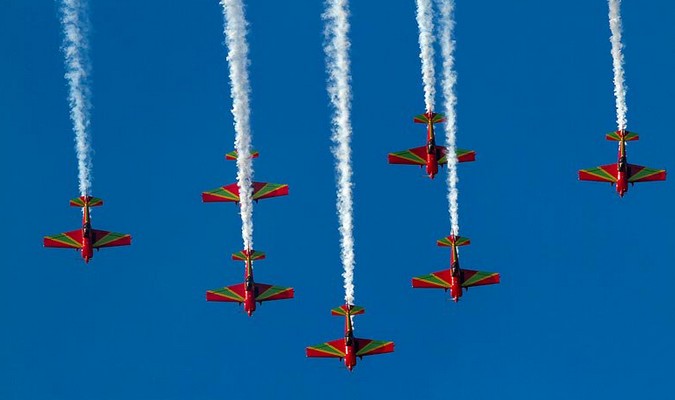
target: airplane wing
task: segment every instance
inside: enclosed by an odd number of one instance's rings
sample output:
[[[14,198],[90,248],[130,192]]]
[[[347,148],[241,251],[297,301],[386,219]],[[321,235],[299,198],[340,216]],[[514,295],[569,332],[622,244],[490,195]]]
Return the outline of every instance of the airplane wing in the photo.
[[[323,343],[315,346],[308,346],[306,349],[306,357],[317,357],[340,358],[344,358],[346,354],[345,353],[345,344],[344,339],[337,339],[332,341]]]
[[[628,181],[632,183],[640,182],[657,181],[662,181],[666,179],[666,171],[653,169],[638,165],[633,164],[629,164],[629,168],[630,174]]]
[[[476,153],[475,151],[456,148],[456,152],[457,158],[458,163],[475,161]],[[447,148],[443,146],[437,146],[438,152],[438,164],[440,165],[447,164]]]
[[[210,290],[206,292],[206,301],[227,302],[234,302],[243,303],[245,299],[245,286],[243,282],[239,284],[233,285],[221,288],[221,289]]]
[[[131,245],[131,235],[100,230],[93,229],[95,239],[93,245],[94,248],[98,248],[120,246]]]
[[[258,293],[256,296],[255,301],[260,302],[278,300],[294,298],[294,288],[289,288],[256,283],[255,285]]]
[[[238,203],[240,200],[238,184],[234,183],[213,190],[202,193],[203,202],[233,202]],[[259,182],[253,182],[253,194],[252,199],[256,201],[262,199],[288,195],[288,184],[278,184]]]
[[[426,147],[422,146],[398,152],[389,153],[388,158],[388,162],[391,164],[423,165],[424,165],[428,162],[426,161],[427,153]]]
[[[447,289],[451,288],[451,273],[450,269],[446,269],[446,270],[435,272],[431,274],[412,278],[412,284],[413,288],[432,288]]]
[[[391,341],[383,341],[367,339],[356,338],[357,346],[357,351],[356,355],[360,357],[379,354],[389,353],[394,351],[394,343]]]
[[[617,164],[609,164],[593,168],[579,171],[579,180],[586,181],[595,181],[616,183],[618,174],[617,171]]]
[[[462,269],[463,280],[462,285],[464,287],[469,287],[485,285],[498,284],[500,281],[500,277],[499,273],[488,272]]]
[[[73,231],[67,232],[52,236],[44,236],[43,243],[44,247],[65,248],[71,248],[78,249],[82,248],[82,230],[75,230]]]

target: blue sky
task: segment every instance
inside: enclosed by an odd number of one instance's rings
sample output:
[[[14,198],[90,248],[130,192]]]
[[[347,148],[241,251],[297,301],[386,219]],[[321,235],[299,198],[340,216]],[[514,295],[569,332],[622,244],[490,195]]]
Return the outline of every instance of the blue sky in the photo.
[[[2,179],[0,253],[0,341],[0,399],[207,399],[248,395],[303,398],[430,398],[515,399],[665,398],[672,397],[672,338],[675,333],[673,182],[637,185],[621,200],[608,185],[577,182],[576,170],[616,161],[616,145],[603,139],[616,126],[606,1],[459,2],[457,7],[458,145],[478,151],[478,162],[460,166],[460,227],[473,244],[462,251],[462,266],[502,273],[502,285],[473,289],[456,305],[440,292],[411,290],[409,278],[447,267],[449,254],[434,243],[449,231],[444,171],[432,182],[419,169],[387,165],[386,153],[424,144],[424,127],[413,125],[412,116],[424,110],[413,1],[352,2],[352,24],[356,301],[368,311],[355,322],[358,336],[396,341],[396,353],[362,360],[351,375],[338,361],[305,359],[303,347],[342,336],[342,321],[328,314],[342,299],[334,179],[322,44],[321,2],[246,2],[250,26],[253,144],[262,154],[254,163],[256,180],[290,183],[291,196],[260,203],[254,210],[256,247],[269,257],[255,266],[257,281],[295,287],[296,299],[265,304],[249,319],[237,305],[205,303],[204,291],[242,281],[243,267],[228,258],[241,247],[240,220],[233,204],[201,204],[200,192],[235,180],[235,166],[223,159],[234,139],[220,7],[216,1],[179,2],[141,1],[91,2],[92,132],[94,146],[93,193],[107,202],[92,215],[95,228],[132,233],[131,247],[102,250],[86,267],[74,251],[42,249],[42,236],[79,228],[81,215],[67,204],[77,193],[77,177],[56,1],[7,0],[0,14],[0,141]],[[672,72],[675,68],[675,3],[626,1],[623,7],[629,128],[642,136],[628,147],[629,162],[673,170]]]

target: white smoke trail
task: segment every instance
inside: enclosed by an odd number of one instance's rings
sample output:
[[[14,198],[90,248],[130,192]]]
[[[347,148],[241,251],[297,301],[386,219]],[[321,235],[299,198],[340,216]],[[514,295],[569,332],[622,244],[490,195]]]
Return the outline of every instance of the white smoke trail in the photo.
[[[225,22],[224,32],[228,51],[227,59],[229,66],[229,74],[231,82],[231,96],[233,101],[232,112],[234,118],[235,138],[235,148],[238,153],[237,162],[237,180],[240,196],[240,211],[242,222],[242,238],[245,249],[253,249],[252,188],[253,172],[251,154],[250,110],[249,103],[250,86],[248,72],[248,45],[246,39],[247,24],[244,13],[244,7],[241,0],[221,0]]]
[[[334,111],[332,119],[332,139],[334,143],[333,152],[336,159],[337,185],[337,213],[338,211],[341,251],[341,258],[344,270],[343,274],[345,291],[345,300],[347,304],[354,304],[354,261],[353,216],[351,150],[350,146],[352,129],[350,120],[351,94],[350,60],[348,55],[350,44],[348,37],[349,25],[348,19],[349,15],[348,0],[326,0],[327,8],[323,16],[326,22],[325,33],[326,41],[325,48],[328,77],[328,92]]]
[[[458,182],[456,148],[456,132],[457,128],[456,113],[456,108],[457,99],[455,91],[455,85],[457,80],[457,76],[454,70],[454,57],[455,43],[452,37],[454,26],[453,14],[454,8],[454,0],[438,0],[440,12],[440,33],[443,73],[442,87],[447,124],[445,125],[448,168],[448,196],[451,225],[451,233],[455,235],[459,235],[459,218],[458,195],[457,183]]]
[[[612,45],[613,70],[614,74],[614,92],[616,100],[617,123],[619,131],[627,128],[627,114],[626,91],[623,66],[624,62],[622,51],[623,46],[622,41],[622,25],[620,11],[621,0],[609,0],[609,18],[611,34],[610,40]]]
[[[70,116],[73,123],[73,129],[75,133],[76,151],[78,162],[78,175],[80,196],[90,195],[91,183],[91,174],[92,166],[90,141],[88,132],[90,121],[89,113],[90,109],[90,92],[87,80],[90,69],[88,57],[88,43],[86,37],[88,22],[86,0],[64,0],[61,9],[64,34],[64,42],[63,47],[65,55],[66,75],[69,87]]]
[[[434,107],[435,93],[434,50],[433,45],[434,40],[433,27],[433,16],[431,0],[417,0],[417,9],[416,18],[419,30],[419,34],[420,58],[422,62],[422,71],[425,99],[425,106],[427,112],[433,111]]]

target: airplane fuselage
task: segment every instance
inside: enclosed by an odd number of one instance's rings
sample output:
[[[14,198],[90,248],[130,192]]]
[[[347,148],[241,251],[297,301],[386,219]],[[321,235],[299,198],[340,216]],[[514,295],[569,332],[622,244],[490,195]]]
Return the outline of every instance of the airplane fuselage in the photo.
[[[83,208],[83,215],[82,238],[82,245],[81,254],[86,264],[93,257],[93,253],[94,233],[91,227],[90,214],[89,207],[86,203]]]
[[[451,257],[451,286],[450,290],[452,299],[456,302],[458,302],[463,293],[462,284],[462,272],[459,264],[457,247],[453,242],[452,246]]]
[[[628,190],[629,167],[627,162],[626,147],[625,140],[622,138],[619,142],[618,158],[617,165],[617,177],[616,190],[620,197],[623,197]]]
[[[346,367],[351,371],[352,371],[357,362],[356,359],[357,347],[357,343],[355,339],[353,334],[353,330],[351,322],[351,316],[347,313],[345,323],[345,355],[344,362]]]
[[[438,172],[438,167],[437,150],[435,141],[435,137],[434,126],[432,121],[431,117],[428,123],[427,146],[427,155],[426,172],[432,180]]]
[[[248,315],[250,317],[256,309],[256,302],[255,300],[257,295],[255,283],[253,277],[253,273],[252,262],[249,254],[246,261],[245,286],[245,296],[244,307],[245,311]]]

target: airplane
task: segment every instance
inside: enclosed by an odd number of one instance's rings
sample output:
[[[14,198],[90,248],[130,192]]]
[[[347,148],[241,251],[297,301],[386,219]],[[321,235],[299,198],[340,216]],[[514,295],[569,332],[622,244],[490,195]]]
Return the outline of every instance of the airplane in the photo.
[[[418,165],[422,167],[426,166],[426,173],[432,180],[438,172],[438,166],[447,164],[447,149],[443,146],[437,146],[435,140],[435,135],[434,124],[446,121],[446,117],[442,114],[430,112],[427,113],[418,115],[413,118],[415,123],[423,123],[427,124],[427,145],[398,152],[389,153],[387,161],[391,164],[399,164]],[[475,151],[471,150],[455,149],[458,163],[475,161]]]
[[[70,201],[70,206],[83,208],[83,220],[81,229],[63,233],[52,236],[45,236],[43,240],[44,247],[63,248],[71,248],[80,250],[82,257],[87,264],[93,256],[93,249],[97,250],[103,247],[123,246],[131,244],[131,235],[93,229],[91,228],[90,207],[95,207],[103,205],[103,200],[90,196],[81,196]]]
[[[290,299],[294,297],[294,289],[258,283],[254,282],[252,265],[253,261],[261,260],[265,258],[265,253],[253,250],[243,250],[232,255],[232,259],[238,261],[244,261],[246,265],[245,272],[245,279],[244,283],[224,287],[220,289],[210,290],[206,292],[206,300],[218,302],[236,302],[240,304],[244,303],[244,309],[250,318],[256,309],[256,303],[261,304],[265,301],[269,301],[286,299]]]
[[[345,316],[345,335],[343,339],[339,339],[306,348],[306,357],[337,358],[341,361],[344,359],[345,366],[351,371],[356,364],[356,356],[361,359],[365,356],[394,352],[394,342],[358,338],[354,337],[352,317],[356,315],[362,314],[366,311],[363,307],[346,304],[331,310],[332,316]]]
[[[619,142],[618,156],[618,160],[616,164],[609,164],[590,169],[580,170],[578,173],[579,180],[586,181],[592,181],[609,182],[611,185],[616,186],[616,190],[621,198],[628,190],[628,182],[632,185],[637,182],[662,181],[666,179],[666,171],[648,168],[640,165],[630,164],[627,161],[626,146],[626,141],[634,141],[639,139],[639,134],[625,130],[618,130],[615,132],[611,132],[606,135],[606,140]]]
[[[457,247],[464,246],[470,244],[470,239],[453,235],[437,240],[437,245],[443,247],[451,247],[451,265],[450,269],[435,272],[431,274],[413,278],[412,283],[413,288],[440,288],[446,291],[450,288],[450,295],[455,302],[458,302],[463,293],[463,288],[468,288],[474,286],[497,284],[501,281],[499,273],[487,272],[464,269],[460,268]]]

